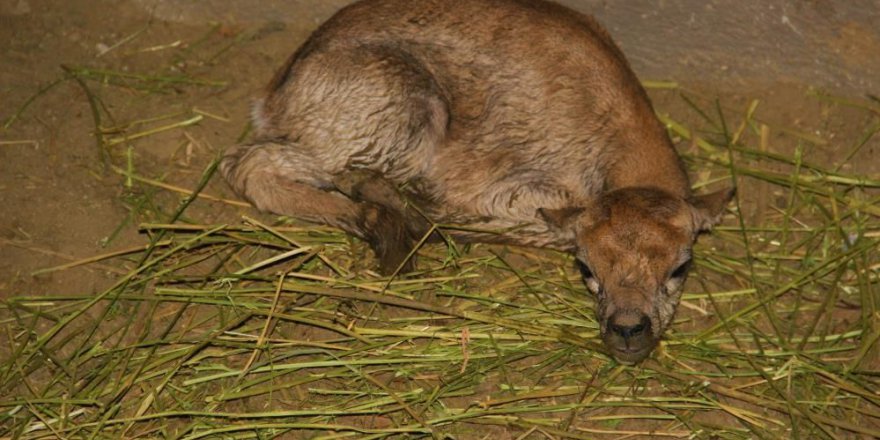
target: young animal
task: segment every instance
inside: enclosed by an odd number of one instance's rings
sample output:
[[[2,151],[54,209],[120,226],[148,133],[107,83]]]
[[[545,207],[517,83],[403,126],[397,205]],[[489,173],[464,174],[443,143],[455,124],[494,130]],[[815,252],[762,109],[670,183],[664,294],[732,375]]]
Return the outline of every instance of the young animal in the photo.
[[[682,164],[630,66],[604,29],[590,17],[544,0],[364,0],[346,7],[319,28],[277,73],[253,111],[255,141],[229,149],[219,168],[234,190],[260,209],[338,227],[370,243],[386,273],[402,264],[417,239],[429,232],[431,222],[462,226],[448,231],[455,239],[552,248],[573,253],[581,266],[586,285],[597,297],[601,335],[613,355],[622,362],[637,362],[649,354],[672,319],[692,259],[691,248],[698,234],[715,225],[734,192],[730,189],[702,196],[692,196]]]

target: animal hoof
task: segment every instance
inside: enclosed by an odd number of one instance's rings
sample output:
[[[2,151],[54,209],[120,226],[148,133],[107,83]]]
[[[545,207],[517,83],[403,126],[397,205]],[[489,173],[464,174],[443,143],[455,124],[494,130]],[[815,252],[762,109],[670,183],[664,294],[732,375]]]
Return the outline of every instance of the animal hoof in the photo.
[[[409,272],[414,269],[415,255],[409,257],[414,243],[409,234],[404,219],[400,214],[381,205],[369,204],[364,208],[363,223],[363,230],[366,231],[365,238],[375,253],[379,263],[379,272],[384,275],[390,275],[396,272],[401,273]]]

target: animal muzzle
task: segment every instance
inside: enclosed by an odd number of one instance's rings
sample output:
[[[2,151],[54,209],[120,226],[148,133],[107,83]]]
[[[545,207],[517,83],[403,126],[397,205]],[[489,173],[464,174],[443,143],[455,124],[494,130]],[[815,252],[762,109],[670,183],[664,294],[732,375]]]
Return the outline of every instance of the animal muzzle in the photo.
[[[647,357],[657,344],[658,340],[654,335],[650,317],[638,310],[627,309],[616,312],[607,319],[603,341],[614,357],[620,362],[626,364],[636,363]]]

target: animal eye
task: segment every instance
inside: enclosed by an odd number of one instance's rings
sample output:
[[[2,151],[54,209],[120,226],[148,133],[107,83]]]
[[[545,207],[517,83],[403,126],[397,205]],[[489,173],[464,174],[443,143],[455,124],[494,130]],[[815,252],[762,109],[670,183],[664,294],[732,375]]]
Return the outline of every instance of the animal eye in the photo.
[[[581,274],[584,279],[589,279],[594,278],[594,274],[592,272],[586,264],[580,260],[576,260],[576,264]]]
[[[676,279],[683,278],[687,273],[692,263],[692,259],[689,259],[680,265],[671,273],[670,278],[674,278]]]

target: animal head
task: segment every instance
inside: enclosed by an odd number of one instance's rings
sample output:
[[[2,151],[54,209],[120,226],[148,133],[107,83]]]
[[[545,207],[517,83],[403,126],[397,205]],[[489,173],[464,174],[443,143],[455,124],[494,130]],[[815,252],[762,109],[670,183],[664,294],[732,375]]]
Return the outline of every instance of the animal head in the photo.
[[[708,230],[718,222],[735,190],[729,189],[685,199],[654,188],[625,188],[608,192],[584,207],[539,210],[539,214],[553,227],[567,229],[576,239],[575,255],[587,288],[597,297],[597,316],[603,341],[614,357],[622,363],[637,363],[650,354],[671,322],[680,299],[683,285],[693,261],[692,248],[699,234]]]

